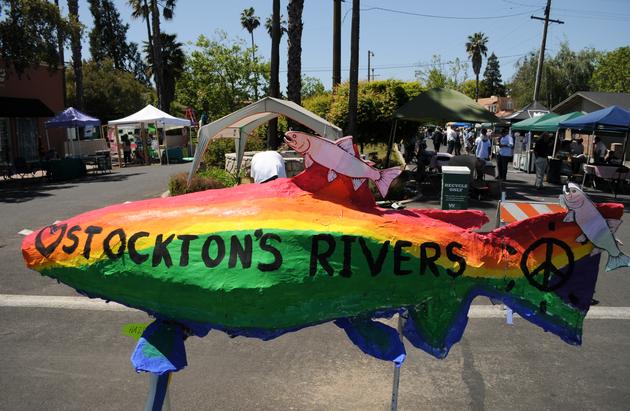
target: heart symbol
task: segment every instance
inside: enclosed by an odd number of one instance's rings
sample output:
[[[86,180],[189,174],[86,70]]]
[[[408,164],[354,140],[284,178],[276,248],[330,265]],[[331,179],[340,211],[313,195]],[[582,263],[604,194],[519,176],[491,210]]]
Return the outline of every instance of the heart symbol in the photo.
[[[36,249],[45,257],[48,258],[61,242],[65,234],[67,228],[67,224],[63,224],[58,226],[54,224],[53,225],[46,227],[39,231],[36,237],[35,242]],[[54,237],[54,240],[48,245],[44,245],[42,237],[47,234],[47,240]]]

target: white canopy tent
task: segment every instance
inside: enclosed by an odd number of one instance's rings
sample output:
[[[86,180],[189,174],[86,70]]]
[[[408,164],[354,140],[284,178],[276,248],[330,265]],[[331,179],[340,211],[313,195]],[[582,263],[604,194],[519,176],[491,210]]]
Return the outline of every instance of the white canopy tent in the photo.
[[[130,126],[136,128],[140,128],[142,141],[146,156],[148,153],[148,149],[146,139],[145,130],[149,124],[155,124],[156,128],[161,128],[165,130],[184,127],[188,127],[192,125],[190,119],[178,118],[173,116],[149,104],[139,111],[126,117],[108,122],[108,126],[113,126],[117,128],[119,126]],[[116,129],[116,140],[119,160],[120,158],[120,145],[118,133]],[[168,150],[167,152],[167,163],[168,161]]]
[[[210,141],[219,138],[230,138],[235,139],[237,158],[237,170],[240,170],[248,137],[253,130],[272,119],[281,115],[291,119],[309,128],[321,136],[334,140],[342,138],[342,130],[331,123],[293,102],[270,97],[266,97],[200,128],[198,132],[198,147],[196,151],[189,176],[189,180],[198,167]]]

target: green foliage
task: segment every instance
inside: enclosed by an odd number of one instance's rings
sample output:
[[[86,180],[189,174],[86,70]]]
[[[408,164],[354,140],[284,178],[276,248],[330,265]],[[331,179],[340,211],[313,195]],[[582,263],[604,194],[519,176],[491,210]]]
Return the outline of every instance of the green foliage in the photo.
[[[122,117],[141,109],[153,99],[153,90],[137,80],[131,73],[115,69],[112,62],[106,59],[102,65],[92,61],[86,62],[83,66],[84,99],[86,110],[89,114],[98,118],[104,122]],[[74,96],[73,70],[69,67],[66,72],[67,96]],[[69,104],[74,106],[74,102],[70,99]]]
[[[318,78],[307,76],[303,76],[302,79],[301,94],[302,100],[307,99],[314,96],[320,95],[326,92],[325,88],[322,82]]]
[[[164,73],[162,102],[164,110],[170,112],[172,103],[175,97],[175,92],[176,82],[182,75],[186,59],[183,50],[183,44],[178,42],[175,34],[169,34],[162,32],[160,33],[162,53],[161,51],[163,75]],[[144,52],[149,63],[147,74],[153,75],[153,54],[150,46],[148,42],[144,42]]]
[[[426,68],[422,69],[416,70],[415,75],[419,82],[428,89],[433,88],[448,88],[458,90],[462,84],[466,81],[468,76],[467,72],[468,68],[468,64],[462,61],[458,58],[452,61],[442,62],[440,55],[433,55],[431,63]],[[444,68],[448,66],[448,71]]]
[[[553,107],[577,91],[589,91],[591,79],[597,62],[601,54],[593,49],[584,49],[578,52],[571,51],[567,42],[561,44],[559,51],[555,56],[546,56],[545,59],[540,91],[540,101],[548,107]],[[512,97],[517,107],[522,107],[531,102],[535,83],[535,76],[538,59],[537,53],[531,52],[517,63],[517,69],[511,83]]]
[[[359,83],[357,123],[357,135],[353,141],[363,146],[372,143],[387,143],[392,123],[392,116],[397,109],[411,98],[419,94],[423,88],[416,82],[406,83],[396,80],[388,80]],[[304,103],[306,107],[343,129],[347,128],[349,83],[345,82],[337,87],[335,95],[326,94],[307,99]],[[415,123],[399,122],[397,133],[400,137],[412,136],[417,126]]]
[[[476,96],[476,80],[471,79],[465,81],[459,85],[458,90],[467,96],[474,100]]]
[[[54,4],[44,0],[0,0],[0,54],[7,65],[12,65],[19,77],[30,67],[37,67],[41,63],[45,63],[55,70],[59,63],[58,43],[58,29],[65,36],[74,26],[60,16],[58,8]]]
[[[253,70],[259,74],[261,90],[266,90],[267,86],[269,67],[262,57],[256,57],[256,63],[252,64],[249,52],[243,40],[230,40],[224,32],[217,32],[217,40],[211,40],[201,35],[195,44],[195,48],[189,57],[183,73],[176,86],[176,97],[178,102],[185,106],[191,106],[200,112],[205,111],[209,117],[210,121],[224,116],[244,106],[252,100],[250,74]]]
[[[605,92],[609,92],[630,93],[630,46],[625,46],[607,53],[600,58],[599,63],[593,74],[591,81],[594,90]]]
[[[194,192],[203,191],[210,189],[216,189],[228,187],[235,185],[235,179],[225,171],[218,169],[211,169],[200,173],[194,174],[189,185],[188,184],[188,173],[181,173],[171,176],[168,185],[171,196],[175,196]]]
[[[235,152],[235,144],[233,139],[219,138],[210,141],[206,150],[203,157],[203,162],[206,167],[210,167],[225,168],[225,154]]]
[[[484,77],[480,86],[480,97],[501,96],[506,96],[506,89],[502,82],[499,62],[494,52],[488,57],[488,58],[485,70],[483,75]]]
[[[134,74],[139,80],[148,85],[149,80],[145,72],[147,67],[142,60],[137,48],[137,44],[132,42],[127,42],[127,32],[129,28],[129,24],[123,24],[118,11],[112,0],[88,0],[90,7],[90,11],[93,17],[93,27],[89,34],[90,52],[93,61],[102,62],[107,59],[113,63],[115,69],[128,71]]]

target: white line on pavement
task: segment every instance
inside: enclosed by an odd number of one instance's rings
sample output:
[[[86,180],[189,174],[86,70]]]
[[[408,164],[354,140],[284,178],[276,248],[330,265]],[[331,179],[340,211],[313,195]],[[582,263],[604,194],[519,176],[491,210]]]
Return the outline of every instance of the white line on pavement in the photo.
[[[22,295],[16,295],[0,294],[0,307],[25,308],[42,308],[87,310],[106,311],[136,311],[133,309],[114,302],[106,302],[100,299],[91,299],[84,297],[54,296]],[[613,307],[598,306],[590,308],[586,319],[630,320],[630,307]],[[500,305],[472,305],[468,314],[469,318],[479,319],[490,318],[505,318],[505,311]]]

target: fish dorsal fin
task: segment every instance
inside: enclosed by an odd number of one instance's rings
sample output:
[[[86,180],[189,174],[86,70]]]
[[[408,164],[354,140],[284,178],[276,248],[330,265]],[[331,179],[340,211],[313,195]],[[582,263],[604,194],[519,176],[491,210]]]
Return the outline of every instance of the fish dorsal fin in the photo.
[[[353,155],[353,156],[356,155],[352,140],[353,136],[347,136],[342,138],[335,141],[335,144],[345,151]]]
[[[606,219],[607,224],[611,232],[614,234],[617,230],[622,222],[620,219],[616,219],[608,218],[610,219]]]

